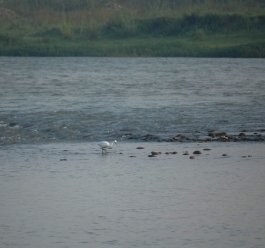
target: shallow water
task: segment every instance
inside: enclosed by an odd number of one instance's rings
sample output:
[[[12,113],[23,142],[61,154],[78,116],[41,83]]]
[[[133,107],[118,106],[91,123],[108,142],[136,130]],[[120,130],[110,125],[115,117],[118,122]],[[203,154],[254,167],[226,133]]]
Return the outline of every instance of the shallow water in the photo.
[[[265,59],[135,58],[10,58],[0,57],[0,239],[0,247],[60,248],[75,247],[146,247],[229,248],[233,247],[248,248],[263,248],[265,243],[264,181],[265,173],[264,161],[265,142],[192,143],[142,142],[146,135],[154,135],[161,141],[181,133],[195,138],[207,135],[209,130],[220,130],[232,134],[244,130],[264,136],[265,110]],[[118,140],[118,144],[107,155],[102,155],[95,142],[105,139]],[[181,154],[185,151],[201,150],[207,146],[212,149],[192,159]],[[149,159],[148,154],[155,150],[164,154]],[[168,151],[177,151],[178,155],[164,155]],[[144,150],[137,150],[136,146],[145,146]]]
[[[182,247],[197,248],[264,247],[265,239],[265,206],[264,179],[265,175],[264,158],[265,143],[212,143],[204,144],[188,143],[184,144],[168,143],[133,143],[119,142],[107,155],[103,155],[95,143],[64,143],[41,145],[22,145],[8,146],[0,150],[1,163],[0,168],[0,244],[1,248],[12,247],[37,247],[41,248],[52,247],[56,248],[67,247],[162,247],[169,248]],[[202,154],[192,160],[181,154],[185,151],[189,151],[191,155],[194,150],[201,150]],[[163,152],[157,157],[151,159],[147,156],[153,150]],[[165,151],[177,151],[178,155],[165,155]],[[144,150],[136,150],[137,146],[145,146]],[[207,147],[211,151],[202,151]],[[223,157],[224,152],[227,156]]]
[[[204,136],[210,130],[220,130],[230,133],[238,133],[242,130],[253,132],[264,130],[265,116],[265,59],[259,59],[164,58],[20,58],[0,57],[0,145],[19,144],[46,143],[61,141],[96,141],[108,139],[127,140],[142,140],[146,134],[156,135],[161,139],[170,138],[180,133],[195,137]]]

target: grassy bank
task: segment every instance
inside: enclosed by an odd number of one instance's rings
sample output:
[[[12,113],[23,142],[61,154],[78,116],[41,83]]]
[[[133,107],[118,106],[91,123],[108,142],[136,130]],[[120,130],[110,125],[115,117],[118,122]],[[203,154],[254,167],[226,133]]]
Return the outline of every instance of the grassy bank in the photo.
[[[213,0],[203,1],[177,1],[167,0],[125,1],[81,0],[77,1],[69,0],[59,0],[55,1],[45,0],[20,0],[20,2],[10,0],[0,3],[0,56],[162,56],[217,57],[265,57],[265,4],[261,1],[248,0],[228,1]]]

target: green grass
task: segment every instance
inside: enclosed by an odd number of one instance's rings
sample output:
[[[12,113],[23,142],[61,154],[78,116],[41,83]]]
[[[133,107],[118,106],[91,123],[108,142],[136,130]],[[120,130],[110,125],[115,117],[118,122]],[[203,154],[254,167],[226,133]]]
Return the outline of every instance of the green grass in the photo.
[[[137,37],[122,39],[112,39],[90,40],[86,41],[82,40],[76,41],[72,41],[56,39],[47,41],[40,38],[36,39],[24,39],[23,42],[4,47],[0,47],[1,55],[9,56],[113,56],[125,57],[146,56],[162,56],[201,57],[265,57],[265,46],[264,37],[259,37],[259,34],[254,41],[250,38],[245,36],[244,32],[239,35],[228,35],[220,34],[209,36],[204,36],[203,39],[199,39],[191,37],[155,37],[147,37],[137,38]]]
[[[9,8],[8,12],[0,18],[0,56],[129,56],[161,56],[206,57],[265,57],[265,8],[259,0],[229,1],[224,5],[224,1],[212,0],[199,1],[195,4],[187,4],[187,1],[151,0],[143,2],[137,0],[115,1],[115,4],[126,3],[128,7],[120,9],[107,9],[99,5],[98,1],[92,0],[65,1],[35,0],[34,5],[30,5],[30,0],[21,0],[16,6],[15,1],[9,0],[4,7]],[[61,5],[59,1],[64,2],[65,6]]]

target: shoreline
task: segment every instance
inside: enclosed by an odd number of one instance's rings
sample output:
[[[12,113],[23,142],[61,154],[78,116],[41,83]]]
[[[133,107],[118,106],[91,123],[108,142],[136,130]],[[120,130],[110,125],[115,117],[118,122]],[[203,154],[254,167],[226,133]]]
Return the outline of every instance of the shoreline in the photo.
[[[265,130],[261,129],[260,131],[254,132],[248,132],[245,130],[236,134],[235,133],[231,134],[221,131],[211,131],[206,135],[197,135],[177,134],[170,138],[161,138],[160,136],[152,134],[148,134],[141,136],[130,133],[124,134],[117,138],[116,136],[110,137],[101,138],[101,140],[105,140],[110,141],[115,139],[119,142],[136,143],[165,143],[220,143],[264,143],[265,139]],[[8,142],[4,142],[4,138],[1,139],[0,146],[1,147],[16,145],[43,145],[47,144],[80,143],[92,143],[101,141],[99,140],[86,140],[86,138],[82,139],[71,139],[73,140],[63,139],[59,140],[59,139],[47,137],[46,139],[43,137],[32,137],[32,140],[21,139],[17,140],[8,140]]]

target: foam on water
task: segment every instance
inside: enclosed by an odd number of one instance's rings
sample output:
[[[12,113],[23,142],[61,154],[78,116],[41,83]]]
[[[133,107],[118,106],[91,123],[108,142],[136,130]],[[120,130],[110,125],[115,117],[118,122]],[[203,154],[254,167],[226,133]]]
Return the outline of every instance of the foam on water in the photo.
[[[96,141],[106,139],[115,139],[124,140],[129,139],[140,140],[147,134],[155,135],[162,139],[169,138],[177,134],[182,133],[194,136],[206,135],[209,130],[219,130],[238,133],[243,129],[254,132],[264,129],[265,117],[265,83],[264,79],[265,59],[229,59],[175,58],[14,58],[0,57],[0,95],[1,99],[0,112],[0,145],[18,144],[47,143],[59,141]]]

